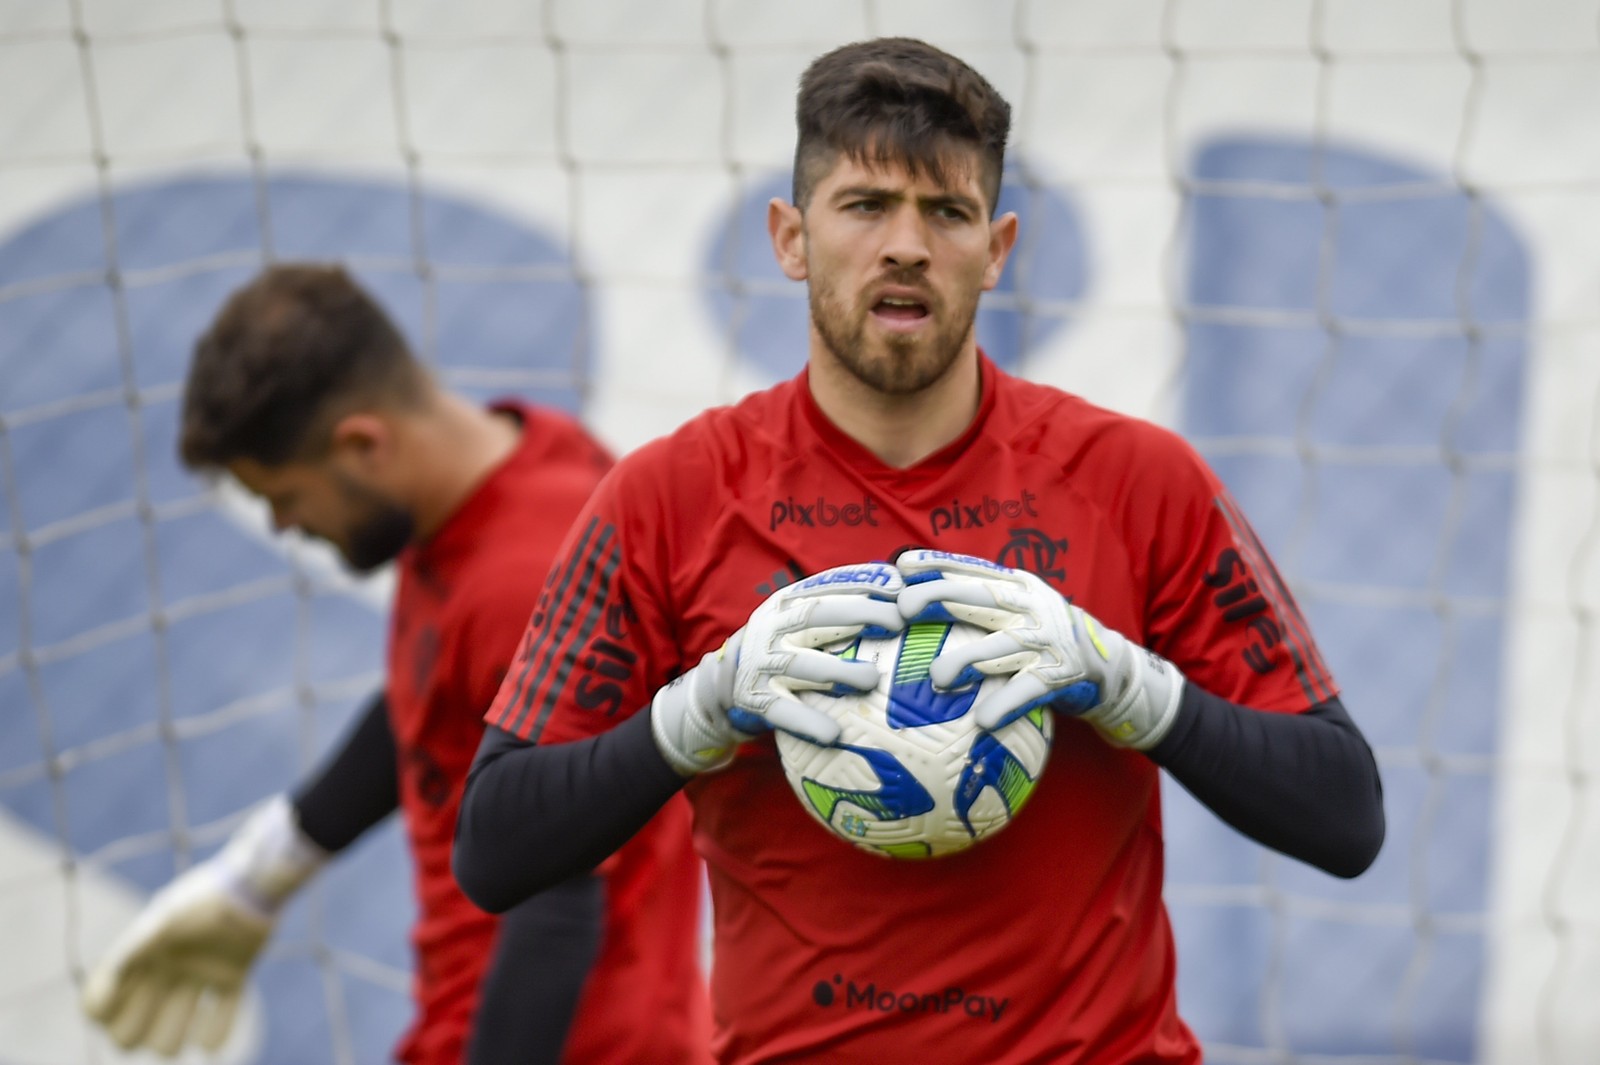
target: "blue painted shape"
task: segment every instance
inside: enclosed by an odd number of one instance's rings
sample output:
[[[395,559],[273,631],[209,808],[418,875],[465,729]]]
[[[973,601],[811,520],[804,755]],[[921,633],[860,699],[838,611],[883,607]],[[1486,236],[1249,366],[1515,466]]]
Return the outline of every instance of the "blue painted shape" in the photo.
[[[243,175],[191,176],[118,188],[110,211],[123,279],[122,332],[108,275],[105,205],[94,196],[33,220],[0,243],[0,286],[49,281],[0,300],[0,400],[13,480],[0,491],[0,664],[0,805],[55,844],[85,856],[136,833],[159,835],[172,827],[168,788],[176,772],[191,824],[220,820],[289,785],[343,735],[360,700],[349,693],[300,705],[295,685],[341,683],[380,672],[386,622],[370,605],[342,594],[259,588],[259,583],[292,574],[284,554],[214,511],[164,513],[149,533],[135,516],[106,518],[100,511],[135,502],[135,439],[143,438],[140,472],[156,505],[192,500],[203,487],[176,462],[180,384],[196,338],[226,296],[273,257],[360,258],[357,272],[444,376],[487,370],[508,384],[468,388],[471,395],[519,394],[566,410],[580,412],[595,333],[589,304],[562,245],[522,223],[463,199],[413,192],[404,186],[295,174],[275,175],[263,184]],[[411,871],[396,819],[363,839],[288,909],[255,981],[266,1010],[262,1065],[332,1061],[334,1052],[323,973],[309,957],[314,940],[405,970],[413,962],[405,934],[415,913]],[[339,982],[355,1060],[386,1060],[412,1012],[407,994],[342,972]],[[217,722],[169,747],[139,734],[160,717],[163,682],[173,716],[184,723],[251,698],[265,699],[265,712]],[[159,888],[180,866],[175,850],[166,848],[120,860],[110,870],[146,892]],[[175,617],[160,642],[146,629],[74,643],[106,625],[211,596],[215,606]],[[24,609],[33,648],[52,651],[39,671],[39,699],[21,668],[3,661],[20,647]],[[55,749],[74,751],[73,766],[58,783],[48,776],[40,718],[48,721]],[[51,536],[30,542],[26,601],[21,556],[9,536],[15,518],[30,533],[53,527]],[[121,400],[126,360],[137,387],[158,392],[132,414]],[[100,406],[51,408],[108,392]]]
[[[292,692],[296,679],[297,635],[297,606],[293,593],[287,590],[261,597],[253,597],[173,621],[167,631],[166,650],[171,671],[185,681],[174,685],[170,696],[173,716],[180,719],[208,713],[243,699]],[[358,663],[369,670],[378,668],[379,660],[369,657],[357,659],[353,654],[345,675],[355,672]],[[367,646],[367,640],[350,637],[347,645],[352,651]],[[378,627],[370,617],[364,627]]]
[[[176,768],[190,817],[197,823],[212,823],[252,804],[259,796],[259,789],[265,780],[295,781],[302,767],[300,730],[283,726],[297,716],[292,710],[239,719],[221,729],[183,738],[175,744]]]
[[[122,377],[115,346],[104,342],[116,332],[115,306],[110,290],[102,285],[22,292],[0,301],[0,410],[12,411],[68,400],[83,394],[122,388]],[[72,366],[72,372],[63,372],[60,362]]]
[[[34,712],[27,678],[20,668],[0,669],[0,706],[6,707],[5,743],[0,743],[0,774],[27,769],[43,771],[39,761],[44,742],[39,730],[39,719]],[[0,803],[5,801],[4,795],[0,795]],[[8,579],[9,575],[3,575],[0,580]]]
[[[397,186],[376,195],[362,182],[343,182],[332,185],[307,177],[272,178],[267,187],[267,214],[275,252],[283,259],[330,259],[350,256],[393,259],[403,271],[421,260],[426,250],[417,246],[412,225],[414,205],[408,189]]]
[[[773,198],[789,200],[792,179],[787,172],[750,179],[713,235],[704,260],[710,281],[706,302],[712,320],[738,356],[771,382],[797,374],[806,361],[808,329],[806,287],[785,278],[774,259],[766,224],[768,205]],[[1001,367],[1016,368],[1029,353],[1042,347],[1066,322],[1067,312],[1061,305],[1081,298],[1088,284],[1086,240],[1075,209],[1059,190],[1033,181],[1025,164],[1008,166],[996,214],[1017,211],[1021,225],[1018,240],[998,288],[980,304],[976,328],[979,344]]]
[[[181,381],[188,366],[194,344],[224,300],[233,291],[249,281],[259,266],[251,247],[217,249],[242,257],[246,263],[143,280],[127,289],[125,301],[129,332],[129,345],[137,386],[146,389]],[[116,355],[116,348],[106,348],[107,357]],[[149,197],[136,197],[132,202],[141,203]]]
[[[75,854],[90,854],[126,836],[159,832],[170,826],[166,751],[156,742],[146,742],[131,746],[114,748],[108,753],[78,762],[63,775],[60,787],[67,832],[66,841]],[[251,763],[247,758],[240,758],[239,773],[247,772]],[[159,790],[151,785],[159,780],[163,785]]]
[[[103,507],[131,503],[135,498],[132,423],[126,408],[120,403],[64,413],[19,425],[9,431],[17,502],[23,524],[30,531],[84,515]],[[65,470],[73,471],[71,476],[62,476]]]
[[[1231,489],[1292,582],[1307,582],[1299,598],[1349,707],[1375,746],[1385,751],[1386,846],[1373,868],[1356,882],[1341,882],[1291,861],[1271,860],[1272,884],[1289,900],[1276,972],[1259,951],[1233,952],[1230,942],[1265,942],[1274,917],[1264,909],[1190,903],[1173,908],[1180,944],[1180,997],[1188,1021],[1205,1040],[1254,1049],[1270,1045],[1255,1014],[1269,1001],[1293,1054],[1406,1055],[1456,1063],[1474,1060],[1483,957],[1481,934],[1417,934],[1407,914],[1417,898],[1436,916],[1484,913],[1494,792],[1487,774],[1447,763],[1428,773],[1416,752],[1481,757],[1495,753],[1504,641],[1503,617],[1471,608],[1440,615],[1425,600],[1432,593],[1491,603],[1506,597],[1515,476],[1509,469],[1470,467],[1453,474],[1446,456],[1475,460],[1514,452],[1520,439],[1526,353],[1517,325],[1528,318],[1532,272],[1522,242],[1493,202],[1467,198],[1442,175],[1353,147],[1241,136],[1210,141],[1195,153],[1193,176],[1216,184],[1190,202],[1188,301],[1201,312],[1288,312],[1271,323],[1244,318],[1189,326],[1183,427]],[[1187,885],[1257,886],[1268,863],[1177,787],[1165,792],[1169,885],[1180,900]],[[1296,911],[1301,897],[1374,908],[1366,920],[1340,920]],[[1418,605],[1354,606],[1337,595],[1349,588],[1424,595]],[[1334,192],[1361,190],[1363,197],[1328,211],[1313,193],[1317,181]],[[1228,181],[1277,183],[1288,200],[1225,187]],[[1460,326],[1463,312],[1489,331],[1472,343]],[[1303,446],[1342,450],[1310,464],[1297,455]],[[1332,336],[1319,326],[1320,313],[1337,315],[1345,327]],[[1254,989],[1250,994],[1222,995],[1218,982]],[[1402,184],[1408,193],[1385,200],[1382,190]],[[1390,449],[1365,462],[1355,450]]]
[[[202,510],[161,521],[154,530],[163,601],[170,605],[200,596],[215,595],[243,585],[276,578],[287,579],[289,571],[281,551],[260,538],[243,535],[231,520],[214,510]],[[189,480],[189,491],[195,491],[194,481]]]
[[[261,191],[254,180],[242,176],[237,178],[185,177],[155,186],[141,185],[124,186],[114,191],[111,204],[115,221],[119,265],[128,270],[155,270],[222,256],[259,254],[263,246]],[[179,320],[202,324],[215,303],[188,309]],[[48,220],[56,225],[70,226],[75,212],[70,209]],[[242,267],[232,265],[221,272],[236,278]],[[278,258],[294,258],[289,249],[278,247]],[[321,228],[314,219],[305,221],[302,228]],[[190,276],[203,277],[217,272],[203,269]],[[83,208],[98,213],[99,203],[86,204]],[[170,340],[185,335],[175,330],[166,334]]]
[[[1170,897],[1168,901],[1181,977],[1185,964],[1195,967],[1195,959],[1227,959],[1229,971],[1226,978],[1198,979],[1183,984],[1179,1011],[1193,1027],[1197,1018],[1205,1019],[1203,1036],[1208,1042],[1247,1047],[1264,1045],[1267,1036],[1262,1026],[1263,981],[1271,955],[1270,928],[1258,919],[1257,907],[1238,903],[1201,905]],[[1209,1047],[1207,1061],[1227,1059],[1217,1058]]]
[[[90,200],[73,209],[47,215],[6,236],[0,254],[0,287],[75,275],[103,276],[108,272],[107,233],[98,200]]]
[[[143,452],[148,455],[171,456],[178,453],[181,396],[174,394],[167,397],[142,403],[138,411],[138,420]],[[145,466],[144,473],[147,496],[153,505],[159,506],[194,497],[201,485],[175,462],[159,462]]]
[[[39,685],[49,712],[52,740],[59,749],[77,748],[105,737],[108,732],[104,711],[105,691],[118,692],[117,731],[152,725],[159,721],[160,666],[156,641],[150,632],[145,631],[96,646],[82,652],[43,663],[38,670]],[[31,752],[34,758],[39,757],[36,745]]]
[[[292,939],[281,931],[274,941],[272,952],[264,956],[253,973],[253,984],[273,1015],[265,1030],[264,1045],[257,1062],[280,1062],[331,1063],[337,1060],[323,970],[311,959],[312,941]],[[374,1027],[395,1025],[398,1018],[394,1015],[372,1019],[380,1023],[361,1031],[351,1026],[350,1034],[357,1053],[372,1053],[377,1061],[388,1060],[390,1047],[370,1042]]]
[[[108,521],[38,544],[31,552],[32,574],[29,603],[33,647],[44,649],[110,623],[146,616],[151,608],[142,535],[138,520],[131,516]],[[52,459],[42,454],[35,459],[48,464]]]
[[[20,603],[13,601],[0,605],[0,662],[19,651],[21,637],[22,613]],[[16,588],[20,579],[20,559],[14,552],[0,549],[0,588]],[[0,677],[6,673],[6,667],[0,665]]]

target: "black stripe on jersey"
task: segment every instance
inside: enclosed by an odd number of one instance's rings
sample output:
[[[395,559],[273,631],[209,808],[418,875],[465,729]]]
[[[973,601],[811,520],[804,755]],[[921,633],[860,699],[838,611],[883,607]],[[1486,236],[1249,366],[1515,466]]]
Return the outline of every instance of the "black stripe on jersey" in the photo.
[[[1298,681],[1309,702],[1314,705],[1333,698],[1335,694],[1327,678],[1329,674],[1297,604],[1267,552],[1247,520],[1234,501],[1224,493],[1213,500],[1233,531],[1235,541],[1246,557],[1247,563],[1256,575],[1259,591],[1271,603],[1274,613],[1282,628],[1285,643]]]
[[[1262,564],[1263,571],[1271,582],[1269,595],[1278,611],[1299,633],[1304,645],[1304,651],[1312,685],[1311,694],[1314,704],[1337,698],[1331,680],[1331,672],[1322,657],[1309,625],[1295,598],[1251,525],[1240,513],[1239,518],[1243,532]],[[1237,503],[1229,503],[1237,510]]]
[[[543,687],[544,693],[529,732],[530,738],[536,741],[564,690],[581,653],[589,638],[604,616],[613,581],[621,562],[621,549],[610,537],[612,529],[609,525],[599,545],[596,558],[585,570],[583,586],[574,598],[576,602],[587,601],[588,605],[580,625],[566,645],[569,649],[555,664],[556,674],[547,686]]]
[[[1282,598],[1284,590],[1275,568],[1236,503],[1229,497],[1222,495],[1213,500],[1232,530],[1234,541],[1256,581],[1260,594],[1269,601],[1283,638],[1284,644],[1302,691],[1313,704],[1320,701],[1308,666],[1305,647],[1308,641],[1302,621],[1297,628],[1298,615],[1286,608]]]
[[[593,517],[585,527],[565,567],[558,573],[552,572],[546,583],[546,590],[550,600],[537,634],[530,631],[521,670],[516,678],[513,696],[506,707],[499,726],[521,736],[521,725],[526,715],[541,674],[533,668],[540,647],[549,643],[548,637],[556,628],[554,615],[575,575],[585,565],[591,539],[600,525],[599,517]],[[574,608],[572,604],[567,604],[569,612]]]

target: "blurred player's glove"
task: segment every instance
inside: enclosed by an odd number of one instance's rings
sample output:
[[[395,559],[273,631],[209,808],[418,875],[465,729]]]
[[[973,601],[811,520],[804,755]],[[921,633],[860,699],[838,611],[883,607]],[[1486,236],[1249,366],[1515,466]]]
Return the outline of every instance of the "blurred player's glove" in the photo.
[[[213,1051],[223,1044],[231,1027],[251,965],[269,935],[282,904],[329,856],[302,834],[288,800],[280,795],[251,814],[217,855],[194,866],[157,892],[88,978],[83,993],[84,1010],[124,1049],[147,1048],[170,1058],[191,1041]]]
[[[863,633],[881,635],[900,631],[904,623],[894,600],[904,584],[896,568],[885,563],[866,563],[829,569],[775,592],[753,612],[748,622],[721,647],[658,692],[652,703],[652,728],[659,749],[673,767],[686,776],[726,766],[739,743],[768,728],[781,729],[826,746],[838,739],[839,727],[830,717],[793,697],[796,691],[870,690],[878,684],[878,669],[874,663],[849,661],[818,649]]]
[[[1047,706],[1088,720],[1113,745],[1149,750],[1165,736],[1176,716],[1185,679],[1174,665],[1097,622],[1091,615],[1071,604],[1037,576],[974,557],[922,550],[903,553],[896,562],[908,585],[897,600],[907,621],[938,620],[967,622],[990,631],[989,635],[939,655],[931,665],[932,680],[941,687],[958,686],[988,676],[1010,676],[998,691],[981,697],[972,709],[979,726],[992,729],[1035,707]]]

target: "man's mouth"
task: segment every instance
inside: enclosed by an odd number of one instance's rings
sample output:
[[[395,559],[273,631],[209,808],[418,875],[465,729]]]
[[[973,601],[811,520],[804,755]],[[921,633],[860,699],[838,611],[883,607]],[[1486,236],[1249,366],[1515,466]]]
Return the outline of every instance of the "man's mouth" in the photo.
[[[879,299],[871,308],[872,315],[885,325],[895,329],[914,329],[930,316],[928,305],[915,297],[886,296]]]

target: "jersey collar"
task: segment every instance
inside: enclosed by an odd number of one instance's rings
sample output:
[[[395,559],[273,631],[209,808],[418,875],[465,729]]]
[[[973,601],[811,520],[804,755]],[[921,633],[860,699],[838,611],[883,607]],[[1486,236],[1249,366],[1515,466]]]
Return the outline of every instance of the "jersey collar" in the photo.
[[[471,546],[481,525],[497,508],[506,491],[516,491],[509,472],[519,466],[524,454],[538,446],[540,435],[535,412],[529,404],[513,397],[490,402],[487,409],[498,414],[510,414],[521,424],[521,430],[516,446],[500,463],[489,470],[459,505],[429,538],[415,544],[408,550],[418,562],[424,563],[448,553],[457,542]]]
[[[806,422],[824,445],[836,454],[851,468],[872,479],[905,487],[911,487],[932,481],[950,469],[982,432],[995,405],[999,371],[980,347],[978,354],[981,393],[979,406],[970,424],[956,439],[912,466],[903,468],[889,466],[832,422],[817,404],[809,388],[809,366],[802,370],[796,380],[800,406]]]

